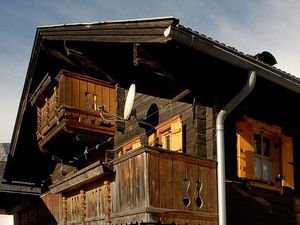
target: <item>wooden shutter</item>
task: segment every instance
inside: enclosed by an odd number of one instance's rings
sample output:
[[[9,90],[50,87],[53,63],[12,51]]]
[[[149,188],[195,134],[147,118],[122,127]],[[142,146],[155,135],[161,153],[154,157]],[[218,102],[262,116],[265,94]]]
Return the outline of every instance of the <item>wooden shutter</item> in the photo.
[[[283,186],[294,188],[294,175],[293,156],[293,141],[291,137],[284,135],[282,135],[282,174],[284,179],[283,180]]]
[[[132,150],[136,149],[140,147],[141,147],[141,142],[139,138],[138,140],[137,140],[133,143],[132,144]]]
[[[237,173],[238,177],[252,179],[254,179],[254,145],[253,147],[254,138],[253,129],[251,125],[245,121],[238,121],[237,126]]]
[[[171,137],[170,150],[178,151],[178,150],[182,151],[182,123],[180,118],[179,118],[171,124]]]

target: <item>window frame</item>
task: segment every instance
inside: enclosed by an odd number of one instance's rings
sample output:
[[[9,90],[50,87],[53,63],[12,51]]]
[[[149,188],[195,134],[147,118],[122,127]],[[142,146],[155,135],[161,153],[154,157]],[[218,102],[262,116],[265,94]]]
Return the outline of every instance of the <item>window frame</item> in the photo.
[[[246,179],[248,185],[273,190],[281,191],[283,186],[294,189],[294,180],[295,180],[293,164],[289,164],[293,159],[293,138],[284,134],[281,127],[280,127],[260,121],[244,116],[242,120],[237,120],[237,137],[236,141],[237,151],[237,175],[239,178]],[[255,176],[255,135],[261,135],[261,143],[264,136],[270,138],[271,142],[271,153],[270,157],[264,157],[272,160],[272,179],[270,180],[263,179],[263,173],[261,178]],[[261,154],[263,154],[263,149],[261,149]]]
[[[183,131],[182,116],[179,114],[175,116],[168,119],[155,127],[155,132],[149,136],[148,141],[148,145],[152,146],[156,146],[157,145],[162,148],[166,150],[168,150],[182,153],[183,151]],[[166,143],[166,137],[169,137],[169,149]],[[174,150],[174,146],[179,146],[180,144],[180,148]]]

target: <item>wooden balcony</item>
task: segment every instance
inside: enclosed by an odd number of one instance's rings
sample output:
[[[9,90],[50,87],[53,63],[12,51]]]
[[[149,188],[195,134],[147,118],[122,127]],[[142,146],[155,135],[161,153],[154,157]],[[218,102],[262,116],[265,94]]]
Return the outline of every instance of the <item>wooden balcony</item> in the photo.
[[[164,150],[148,146],[141,146],[140,148],[133,150],[114,160],[114,169],[116,173],[116,180],[113,185],[112,192],[113,209],[111,217],[114,224],[122,224],[129,223],[133,221],[163,221],[163,223],[170,224],[175,221],[176,224],[184,224],[187,222],[194,225],[203,224],[217,224],[218,217],[217,210],[217,196],[216,161],[209,160],[172,151]]]
[[[66,71],[60,71],[58,75],[54,78],[47,75],[33,94],[30,100],[32,105],[37,106],[37,131],[36,133],[39,146],[42,151],[52,152],[57,152],[57,149],[71,148],[75,150],[87,146],[101,142],[114,134],[114,120],[107,118],[112,118],[115,113],[115,87],[107,82],[97,80],[93,78],[86,76]],[[98,108],[100,106],[104,107],[103,117],[101,117]]]
[[[216,170],[216,162],[214,161],[147,146],[142,146],[113,160],[113,171],[104,165],[98,162],[67,176],[62,180],[51,185],[50,190],[43,198],[50,211],[52,212],[58,223],[70,225],[75,224],[129,224],[139,222],[146,222],[161,221],[165,224],[175,223],[192,225],[207,224],[218,225]]]

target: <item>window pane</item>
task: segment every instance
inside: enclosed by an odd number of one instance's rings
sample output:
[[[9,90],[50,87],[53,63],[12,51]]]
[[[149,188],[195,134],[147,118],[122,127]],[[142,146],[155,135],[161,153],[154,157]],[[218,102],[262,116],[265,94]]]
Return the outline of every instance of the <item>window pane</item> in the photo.
[[[273,162],[270,160],[265,160],[267,159],[263,160],[263,180],[268,181],[272,181],[273,179],[272,180],[273,174],[273,167],[272,169],[273,165],[272,167]]]
[[[163,135],[163,141],[162,145],[164,146],[161,146],[165,149],[170,149],[170,134],[168,131],[167,133]]]
[[[254,137],[254,146],[255,154],[256,154],[260,155],[261,153],[261,135],[255,134]]]
[[[262,167],[262,163],[261,158],[257,157],[255,157],[255,166],[254,171],[255,169],[254,173],[255,171],[255,178],[262,179],[262,173],[261,169]]]
[[[263,137],[263,155],[267,157],[271,157],[271,142],[270,138],[266,137]]]

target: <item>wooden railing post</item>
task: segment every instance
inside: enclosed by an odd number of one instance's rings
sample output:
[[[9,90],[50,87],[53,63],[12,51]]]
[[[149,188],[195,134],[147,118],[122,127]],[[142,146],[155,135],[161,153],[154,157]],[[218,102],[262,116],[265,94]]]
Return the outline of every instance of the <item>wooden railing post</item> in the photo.
[[[80,221],[81,221],[83,225],[85,225],[86,211],[86,194],[84,190],[80,190],[80,196],[79,200],[80,198],[78,205],[79,203],[79,209]]]
[[[67,225],[68,210],[67,200],[66,197],[63,197],[62,202],[63,200],[63,225]]]
[[[112,203],[111,194],[110,183],[109,181],[105,181],[104,184],[104,194],[103,192],[104,200],[104,211],[106,219],[106,224],[109,225],[111,224],[111,218],[110,218],[112,210]]]

